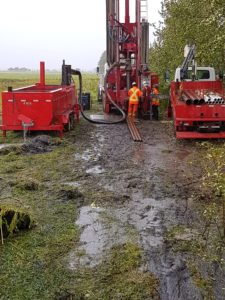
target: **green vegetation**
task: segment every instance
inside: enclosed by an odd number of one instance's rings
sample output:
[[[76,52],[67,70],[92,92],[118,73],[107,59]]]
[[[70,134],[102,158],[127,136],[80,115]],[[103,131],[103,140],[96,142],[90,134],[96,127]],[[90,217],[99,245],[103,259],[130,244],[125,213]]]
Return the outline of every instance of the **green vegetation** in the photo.
[[[1,188],[0,201],[6,207],[12,207],[16,210],[26,210],[35,222],[35,227],[25,232],[18,232],[14,235],[9,236],[1,247],[0,256],[0,263],[1,267],[0,278],[1,285],[0,289],[1,299],[26,300],[34,299],[38,300],[59,299],[63,296],[74,295],[72,299],[90,299],[95,300],[120,299],[135,300],[150,299],[157,294],[157,280],[148,272],[144,273],[140,270],[143,255],[141,249],[131,241],[122,245],[114,247],[100,265],[94,268],[81,267],[76,270],[70,270],[68,264],[68,257],[71,250],[75,251],[79,238],[79,229],[74,224],[80,206],[101,198],[101,193],[89,190],[82,186],[82,193],[72,186],[65,185],[65,182],[75,181],[82,178],[82,174],[79,170],[79,163],[70,158],[82,149],[72,143],[74,136],[79,137],[79,127],[76,127],[75,132],[71,132],[52,152],[44,154],[26,155],[18,152],[18,148],[11,148],[12,151],[4,152],[0,155],[0,168]],[[77,252],[78,257],[86,254]]]
[[[4,238],[17,232],[21,230],[24,230],[29,229],[32,227],[33,223],[29,214],[23,211],[13,209],[13,208],[6,206],[7,207],[2,206],[4,207],[0,207],[0,235],[2,246],[4,243]]]
[[[42,155],[28,155],[26,156],[12,152],[8,154],[0,156],[0,163],[1,191],[0,201],[4,207],[11,207],[17,210],[27,211],[31,215],[36,225],[33,229],[24,233],[20,232],[15,236],[11,236],[6,239],[4,246],[1,247],[0,256],[1,271],[0,276],[1,285],[0,289],[1,299],[54,299],[56,292],[61,291],[71,278],[71,274],[65,267],[64,259],[68,252],[73,247],[79,236],[79,230],[74,226],[74,222],[77,212],[76,199],[71,199],[65,202],[60,199],[59,194],[62,188],[59,180],[66,179],[70,180],[72,165],[65,159],[71,155],[74,150],[73,146],[65,147],[63,142],[55,151]]]
[[[197,60],[199,65],[205,65],[214,66],[218,72],[224,71],[225,67],[224,63],[225,59],[225,29],[224,22],[225,8],[223,0],[194,0],[190,1],[182,0],[163,0],[161,12],[162,22],[155,29],[156,40],[153,44],[150,50],[151,65],[151,69],[160,74],[161,80],[161,84],[164,80],[164,74],[166,70],[170,71],[170,78],[172,81],[175,69],[183,62],[184,45],[191,43],[195,43],[197,46]]]
[[[75,289],[79,297],[73,299],[110,300],[118,300],[116,299],[131,300],[158,299],[158,295],[157,291],[158,281],[148,272],[144,273],[139,270],[142,262],[142,254],[140,248],[135,244],[128,242],[128,243],[113,248],[109,254],[109,257],[97,268],[79,270],[79,278],[81,279]]]
[[[225,164],[224,159],[225,151],[225,147],[223,143],[218,143],[213,145],[209,143],[203,143],[201,146],[206,155],[205,154],[206,159],[201,162],[203,170],[203,175],[201,185],[201,192],[202,190],[201,199],[205,199],[205,207],[203,211],[203,215],[205,222],[205,228],[204,233],[207,239],[212,234],[211,239],[215,234],[214,231],[216,227],[217,234],[215,236],[220,238],[221,242],[225,243]]]
[[[168,243],[175,252],[180,252],[187,257],[188,267],[191,273],[193,281],[201,290],[204,299],[214,300],[213,293],[214,279],[209,270],[209,266],[216,265],[224,269],[225,237],[225,164],[224,160],[225,150],[225,142],[217,141],[212,142],[203,142],[197,145],[198,158],[195,158],[195,164],[201,168],[201,176],[199,179],[199,185],[197,189],[191,197],[194,201],[190,209],[195,211],[195,216],[192,225],[188,227],[184,226],[176,226],[168,230],[166,237]]]
[[[214,278],[212,277],[204,278],[200,271],[199,270],[196,263],[193,262],[188,265],[192,278],[195,284],[202,292],[203,299],[208,300],[215,300],[215,298],[213,295],[213,284]]]

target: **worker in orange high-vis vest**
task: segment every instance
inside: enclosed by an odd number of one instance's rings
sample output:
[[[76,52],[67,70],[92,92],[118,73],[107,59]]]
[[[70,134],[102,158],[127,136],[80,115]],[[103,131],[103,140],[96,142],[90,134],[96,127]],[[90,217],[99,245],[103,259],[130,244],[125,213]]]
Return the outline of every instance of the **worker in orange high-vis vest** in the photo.
[[[156,120],[160,119],[159,118],[159,108],[160,104],[159,99],[159,93],[158,86],[156,83],[154,86],[153,84],[152,95],[153,93],[152,100],[152,108],[153,118]]]
[[[138,110],[139,100],[143,93],[142,92],[137,86],[136,82],[134,82],[132,83],[132,87],[128,92],[129,99],[128,116],[131,117],[136,118]]]

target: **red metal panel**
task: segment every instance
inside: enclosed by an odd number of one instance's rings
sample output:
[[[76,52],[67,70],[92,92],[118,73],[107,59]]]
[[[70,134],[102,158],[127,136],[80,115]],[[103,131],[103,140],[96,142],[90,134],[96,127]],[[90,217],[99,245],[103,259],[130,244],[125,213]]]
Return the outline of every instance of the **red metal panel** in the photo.
[[[181,132],[176,132],[176,137],[179,139],[212,139],[225,138],[225,132],[211,133],[204,133],[193,131],[194,132],[188,131],[185,131]]]
[[[203,95],[211,92],[221,94],[224,98],[224,93],[223,86],[221,81],[217,80],[217,81],[202,82],[200,81],[173,82],[171,84],[171,104],[173,111],[174,121],[176,133],[176,138],[203,138],[207,139],[214,138],[225,138],[225,104],[218,104],[202,103],[197,105],[193,104],[187,105],[185,101],[181,99],[186,97],[192,100],[197,99],[201,99],[205,96]],[[215,132],[211,132],[213,127],[218,127],[219,125],[219,129],[215,129]],[[204,130],[206,132],[200,132]],[[182,95],[186,96],[183,98]]]
[[[40,76],[40,83],[29,87],[26,87],[7,92],[2,92],[2,126],[0,127],[3,131],[14,130],[23,130],[23,123],[26,123],[27,119],[33,125],[29,126],[29,130],[33,131],[44,130],[55,130],[62,133],[64,124],[65,126],[69,121],[69,115],[73,113],[75,119],[79,120],[79,108],[76,89],[74,85],[67,86],[53,85],[45,85],[44,66],[42,62]]]

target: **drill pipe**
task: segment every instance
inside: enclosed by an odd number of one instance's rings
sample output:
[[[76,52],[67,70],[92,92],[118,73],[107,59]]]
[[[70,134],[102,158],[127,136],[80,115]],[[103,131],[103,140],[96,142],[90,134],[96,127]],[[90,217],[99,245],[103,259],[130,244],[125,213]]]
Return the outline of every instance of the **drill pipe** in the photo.
[[[199,103],[199,100],[194,96],[197,96],[190,91],[185,91],[185,93],[187,96],[187,97],[191,99],[193,104],[196,105],[200,104]]]
[[[194,98],[194,99],[193,103],[197,105],[198,104],[203,104],[204,102],[204,98],[203,100],[200,96],[199,97],[195,91],[190,91],[190,93]]]
[[[199,101],[199,104],[204,104],[205,103],[204,96],[205,95],[201,94],[203,93],[198,90],[193,92],[195,96]]]
[[[192,104],[192,100],[188,97],[187,96],[183,91],[181,98],[185,103],[185,104],[190,105]]]

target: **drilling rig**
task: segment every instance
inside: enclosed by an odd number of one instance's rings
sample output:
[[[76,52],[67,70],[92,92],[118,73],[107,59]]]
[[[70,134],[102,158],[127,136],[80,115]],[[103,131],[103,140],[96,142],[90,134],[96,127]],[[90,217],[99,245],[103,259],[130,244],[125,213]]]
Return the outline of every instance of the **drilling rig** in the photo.
[[[154,84],[158,84],[158,76],[150,71],[149,66],[149,33],[148,10],[148,0],[137,0],[133,1],[129,0],[122,1],[118,0],[106,0],[106,52],[107,62],[104,83],[103,108],[105,113],[109,113],[116,107],[118,107],[127,113],[128,105],[128,91],[131,87],[132,82],[136,82],[141,90],[143,83],[147,82],[150,89]],[[150,114],[150,102],[147,96],[143,96],[140,103],[139,112],[142,117],[147,118]],[[125,7],[121,6],[125,3]]]

